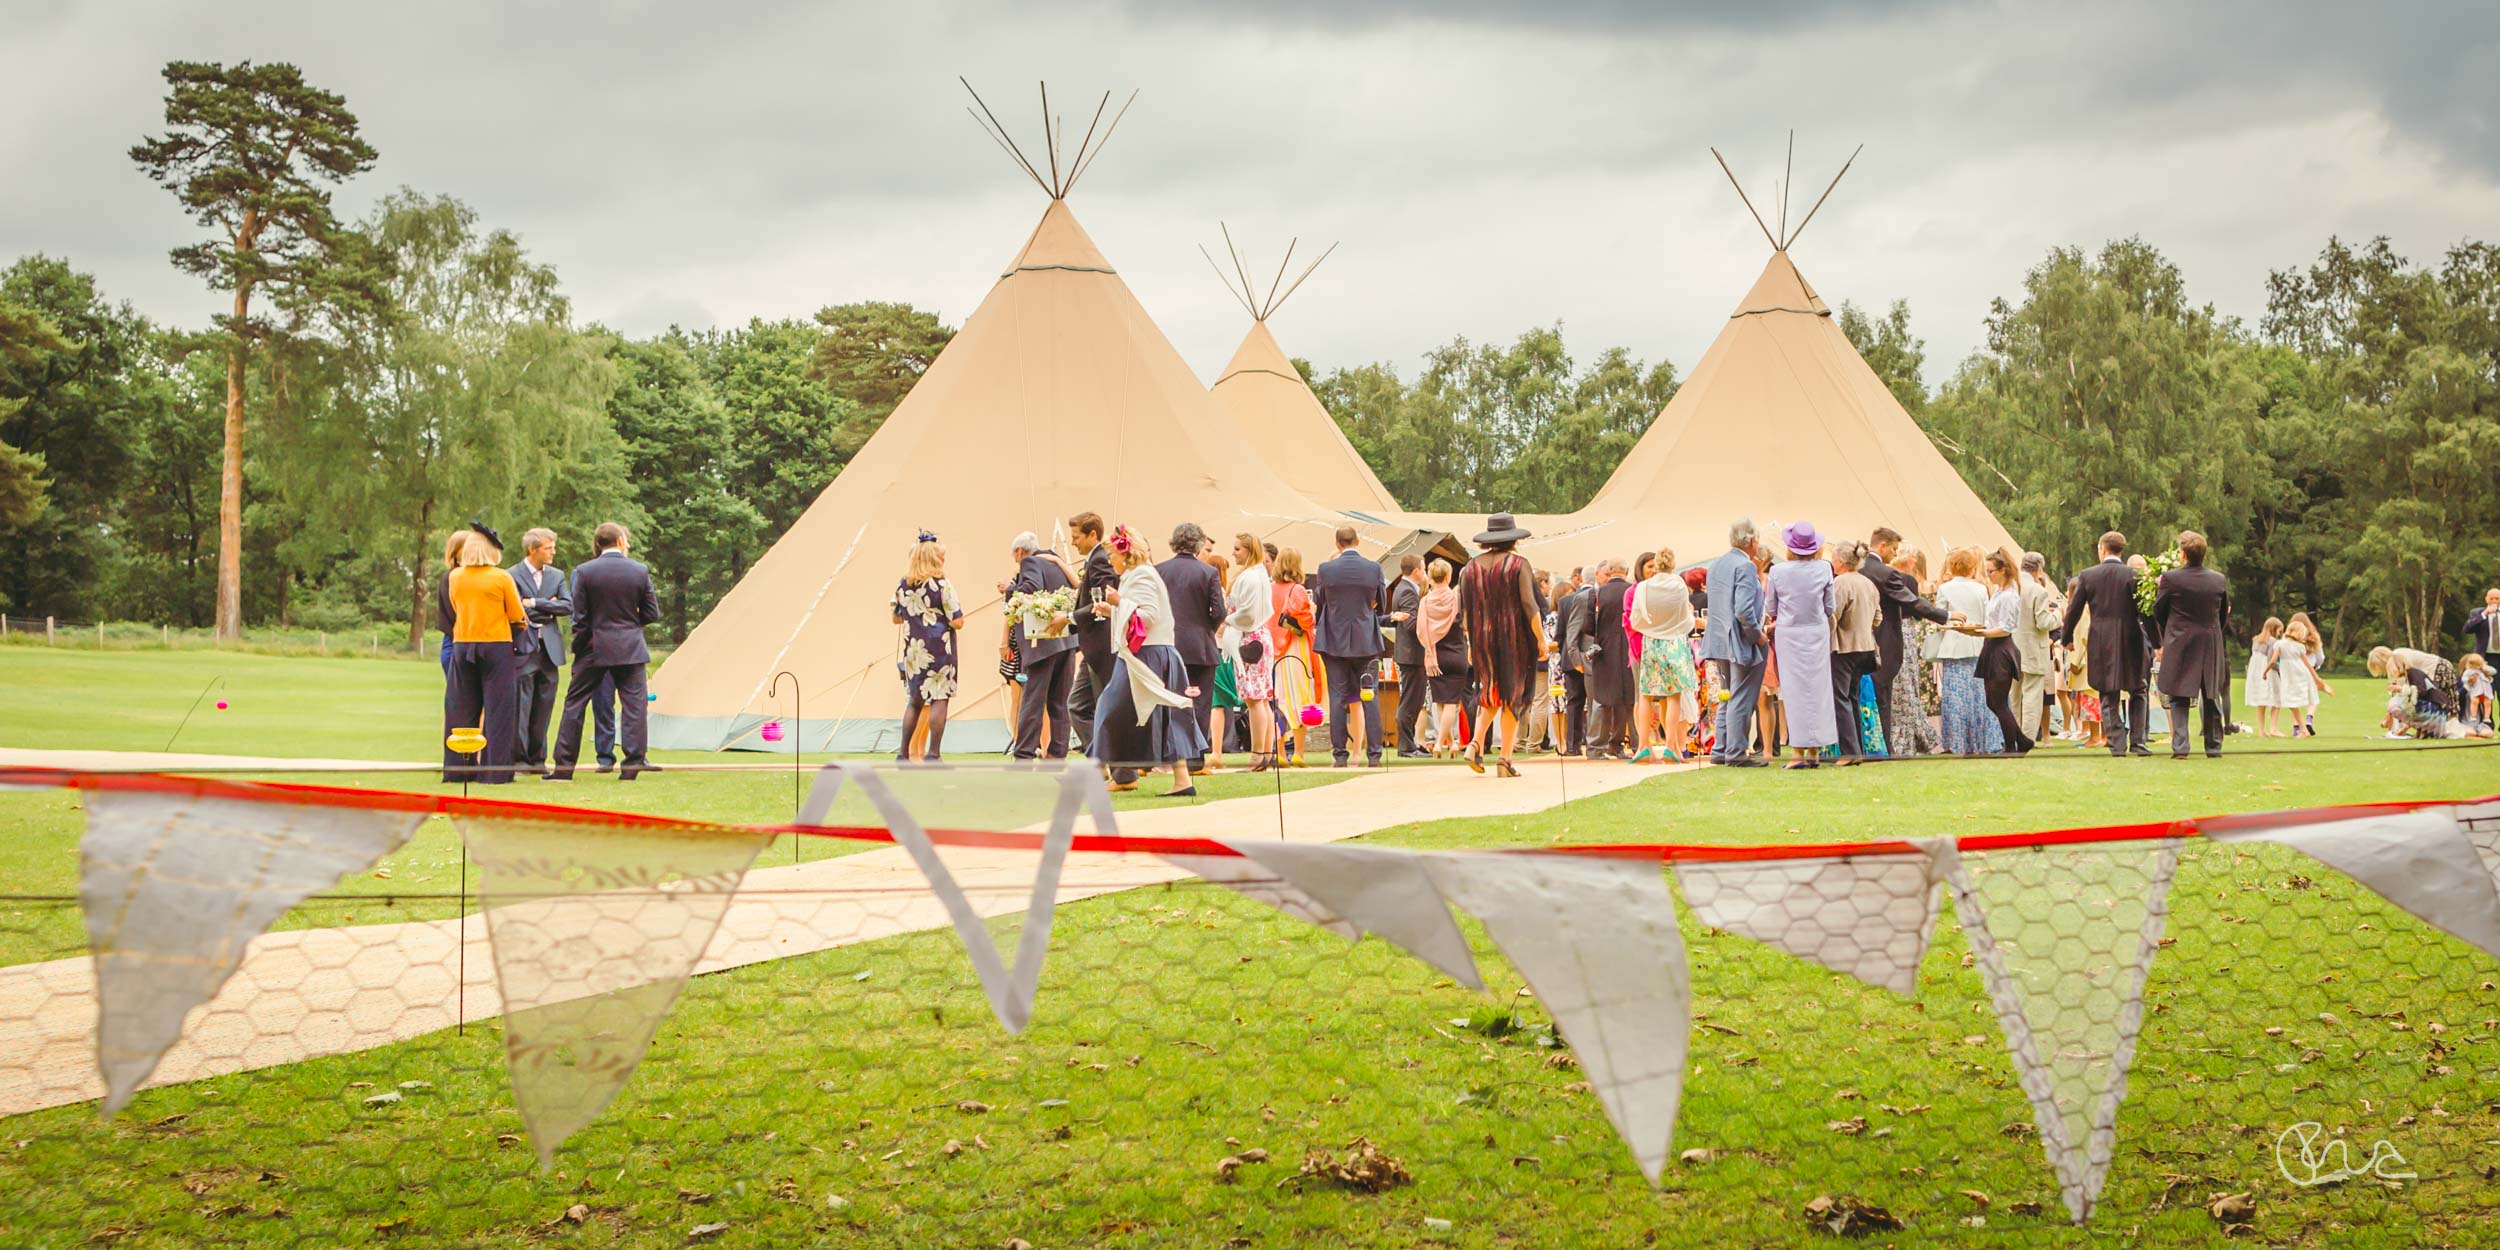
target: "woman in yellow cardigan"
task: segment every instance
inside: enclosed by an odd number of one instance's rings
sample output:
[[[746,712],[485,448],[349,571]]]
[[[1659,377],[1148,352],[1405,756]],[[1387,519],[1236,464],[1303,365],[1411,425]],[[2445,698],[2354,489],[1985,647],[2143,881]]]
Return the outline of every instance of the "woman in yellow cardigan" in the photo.
[[[527,624],[525,607],[511,574],[501,567],[500,539],[491,529],[475,525],[448,580],[448,595],[453,615],[446,728],[482,727],[487,742],[476,763],[486,771],[470,774],[468,779],[483,784],[509,783],[518,734],[517,675],[514,627]],[[460,780],[460,774],[445,772],[445,782]]]

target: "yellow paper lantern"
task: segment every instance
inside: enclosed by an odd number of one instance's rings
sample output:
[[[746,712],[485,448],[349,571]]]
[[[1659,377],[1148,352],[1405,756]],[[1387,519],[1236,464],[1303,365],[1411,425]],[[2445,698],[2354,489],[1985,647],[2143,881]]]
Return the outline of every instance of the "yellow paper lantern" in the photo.
[[[463,727],[454,729],[445,739],[446,748],[457,753],[472,754],[482,751],[488,743],[481,727]]]

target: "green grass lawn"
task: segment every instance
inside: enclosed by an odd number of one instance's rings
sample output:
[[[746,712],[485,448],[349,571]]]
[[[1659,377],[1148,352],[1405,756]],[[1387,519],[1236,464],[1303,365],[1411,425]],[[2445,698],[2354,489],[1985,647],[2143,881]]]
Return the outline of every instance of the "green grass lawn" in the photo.
[[[1570,1066],[1556,1066],[1534,1002],[1471,924],[1488,997],[1451,987],[1438,973],[1378,941],[1353,946],[1200,884],[1071,903],[1059,913],[1033,1028],[1011,1039],[990,1018],[959,945],[933,931],[705,977],[689,986],[647,1061],[611,1110],[539,1176],[511,1109],[495,1027],[145,1093],[118,1120],[99,1123],[88,1106],[0,1124],[0,1245],[997,1246],[1803,1246],[1834,1241],[1799,1214],[1817,1195],[1856,1196],[1908,1224],[1868,1244],[2221,1244],[2205,1202],[2216,1193],[2254,1192],[2261,1245],[2479,1245],[2500,1242],[2500,967],[2303,858],[2274,848],[2188,845],[2171,895],[2170,945],[2159,954],[2101,1213],[2081,1232],[2068,1227],[1967,948],[1949,917],[1940,927],[1915,999],[1899,999],[1733,936],[1686,925],[1697,1013],[1676,1150],[1710,1152],[1643,1183]],[[1424,848],[1654,841],[1731,843],[1994,832],[2382,798],[2468,797],[2500,790],[2500,754],[2392,745],[2347,753],[2111,761],[2063,745],[2021,762],[1926,762],[1806,773],[1712,771],[1661,778],[1523,818],[1476,818],[1395,826],[1370,840]],[[350,661],[274,660],[251,676],[256,701],[305,686],[417,700],[406,727],[293,725],[285,716],[194,750],[404,755],[395,735],[429,734],[433,671],[401,684]],[[106,665],[29,695],[0,652],[0,745],[115,745],[45,740],[49,704],[77,733],[103,735],[164,675]],[[669,773],[634,786],[579,785],[565,797],[733,819],[780,819],[786,777]],[[2296,1189],[2275,1168],[2276,1137],[2299,1120],[2349,1140],[2356,1162],[2381,1138],[2418,1180]],[[78,829],[59,795],[0,795],[10,878],[65,889]],[[1378,1195],[1288,1181],[1305,1152],[1367,1136],[1412,1171],[1413,1183]],[[64,908],[0,912],[0,949],[58,955],[76,940]],[[2370,747],[2371,699],[2330,700],[2327,747]],[[2077,888],[2106,877],[2112,861],[2088,851],[2055,855],[2042,871]],[[452,845],[434,834],[410,872],[441,872]],[[358,901],[313,904],[298,922],[334,923]],[[337,714],[394,715],[340,692]],[[1216,1161],[1269,1152],[1219,1181]],[[1518,785],[1452,770],[1451,785]]]

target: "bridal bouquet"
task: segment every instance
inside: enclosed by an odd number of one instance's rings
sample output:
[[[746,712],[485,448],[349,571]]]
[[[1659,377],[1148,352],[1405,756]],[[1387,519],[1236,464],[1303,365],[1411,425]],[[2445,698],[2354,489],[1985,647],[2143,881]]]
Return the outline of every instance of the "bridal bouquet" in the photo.
[[[1006,604],[1006,610],[1023,622],[1026,638],[1031,641],[1044,641],[1066,636],[1075,610],[1075,592],[1071,587],[1035,592],[1018,592],[1010,596]]]
[[[2148,558],[2146,568],[2139,573],[2134,589],[2134,595],[2140,612],[2149,618],[2152,614],[2158,591],[2158,581],[2161,575],[2182,565],[2183,557],[2178,548],[2174,547],[2161,554]]]

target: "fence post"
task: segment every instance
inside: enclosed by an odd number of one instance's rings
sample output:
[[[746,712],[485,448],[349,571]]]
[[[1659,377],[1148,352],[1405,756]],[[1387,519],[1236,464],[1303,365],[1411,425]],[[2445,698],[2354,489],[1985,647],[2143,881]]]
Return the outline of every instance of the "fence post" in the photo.
[[[321,653],[326,655],[327,651],[326,636],[326,630],[319,633],[319,649]]]
[[[0,640],[5,640],[8,636],[9,632],[8,625],[8,619],[6,613],[0,613]]]
[[[169,650],[171,649],[170,633],[170,624],[161,625],[163,645]]]
[[[45,619],[46,627],[46,636],[47,646],[56,645],[56,619],[48,615]]]
[[[105,648],[105,626],[103,621],[99,620],[96,627],[97,633],[97,644],[100,651]]]

